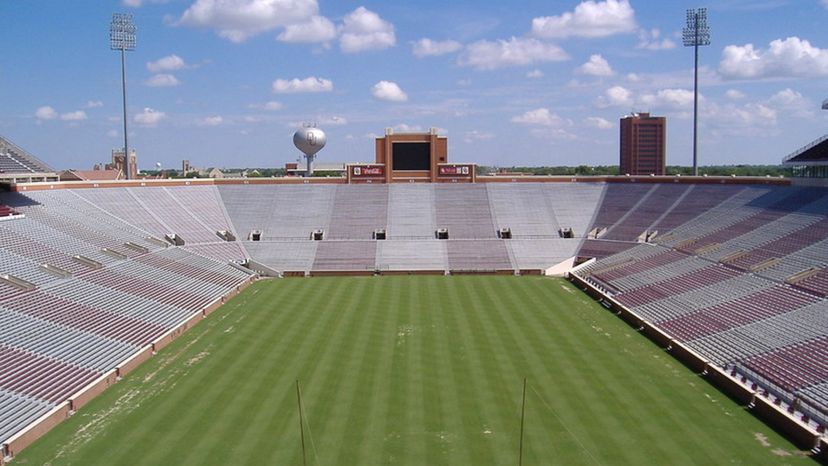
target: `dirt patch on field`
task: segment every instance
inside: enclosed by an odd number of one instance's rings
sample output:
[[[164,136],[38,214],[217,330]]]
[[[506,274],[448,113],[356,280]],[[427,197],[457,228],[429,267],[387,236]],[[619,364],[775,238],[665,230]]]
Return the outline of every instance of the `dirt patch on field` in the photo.
[[[197,363],[203,359],[207,356],[209,356],[210,353],[206,351],[202,351],[192,358],[189,359],[186,364],[187,366],[191,366]]]
[[[758,432],[754,434],[754,438],[763,446],[766,447],[770,447],[771,445],[767,438],[768,437],[763,434]]]
[[[94,414],[84,413],[78,415],[85,418],[91,418],[77,430],[71,440],[66,444],[59,447],[52,461],[45,463],[45,465],[60,464],[59,459],[66,455],[71,455],[86,443],[105,430],[115,415],[129,413],[139,405],[136,401],[142,393],[137,389],[133,389],[128,391],[118,398],[112,406],[106,410]]]

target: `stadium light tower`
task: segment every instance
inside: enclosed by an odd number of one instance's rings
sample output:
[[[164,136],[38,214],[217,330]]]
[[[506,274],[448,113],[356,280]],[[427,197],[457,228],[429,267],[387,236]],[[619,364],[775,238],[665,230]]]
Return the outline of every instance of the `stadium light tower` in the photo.
[[[690,46],[694,47],[695,53],[694,76],[694,110],[693,133],[693,172],[694,176],[698,176],[698,161],[697,154],[698,136],[697,132],[698,116],[698,47],[703,46],[710,45],[710,32],[707,20],[707,8],[699,8],[697,9],[688,9],[686,15],[686,25],[683,29],[683,42],[684,46]]]
[[[124,164],[124,171],[126,179],[130,179],[130,164],[128,148],[127,117],[126,89],[125,68],[125,51],[134,51],[136,40],[136,27],[133,21],[133,14],[113,13],[110,29],[110,45],[111,49],[120,51],[121,65],[122,89],[123,108]]]

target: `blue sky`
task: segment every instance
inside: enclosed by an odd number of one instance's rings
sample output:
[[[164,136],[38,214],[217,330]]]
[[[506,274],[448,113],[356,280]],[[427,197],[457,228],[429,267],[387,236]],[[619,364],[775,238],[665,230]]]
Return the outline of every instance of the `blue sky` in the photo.
[[[109,158],[110,149],[122,146],[119,57],[107,44],[112,12],[133,12],[138,29],[137,49],[127,55],[128,104],[131,146],[138,150],[140,167],[177,167],[184,157],[197,167],[278,167],[298,157],[290,136],[303,121],[314,121],[328,133],[328,145],[320,154],[320,161],[373,161],[373,138],[391,126],[397,131],[437,129],[449,137],[449,160],[501,166],[532,165],[617,164],[619,117],[635,110],[668,116],[668,164],[690,165],[692,157],[692,48],[682,47],[680,35],[686,9],[705,5],[693,2],[624,0],[491,2],[414,0],[405,2],[300,0],[0,0],[0,103],[0,133],[58,168],[88,168]],[[828,112],[819,108],[828,95],[828,0],[721,0],[708,5],[713,44],[700,50],[700,164],[777,163],[791,151],[828,132]]]

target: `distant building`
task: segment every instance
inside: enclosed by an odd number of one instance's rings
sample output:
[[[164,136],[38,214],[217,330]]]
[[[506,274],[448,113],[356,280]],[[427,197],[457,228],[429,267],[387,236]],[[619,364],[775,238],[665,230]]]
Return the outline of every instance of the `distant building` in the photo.
[[[653,117],[648,113],[634,113],[620,119],[620,175],[662,175],[666,174],[666,117]]]
[[[60,181],[113,181],[123,179],[122,173],[120,170],[110,169],[103,169],[97,168],[100,165],[96,165],[96,169],[90,170],[65,170],[60,173]]]
[[[136,152],[133,148],[130,152],[129,157],[128,165],[127,167],[124,161],[124,149],[113,149],[111,153],[112,161],[111,163],[106,165],[106,170],[118,170],[125,174],[127,174],[129,179],[135,179],[138,173],[137,166],[137,157]]]
[[[199,176],[204,178],[221,179],[225,177],[224,173],[220,169],[212,167],[208,168],[199,170],[198,171]]]
[[[328,174],[332,174],[335,176],[344,176],[346,171],[344,163],[330,162],[314,163],[313,165],[313,170],[316,172],[322,172]],[[305,160],[300,162],[289,162],[285,164],[285,176],[304,176],[306,169],[306,164]]]

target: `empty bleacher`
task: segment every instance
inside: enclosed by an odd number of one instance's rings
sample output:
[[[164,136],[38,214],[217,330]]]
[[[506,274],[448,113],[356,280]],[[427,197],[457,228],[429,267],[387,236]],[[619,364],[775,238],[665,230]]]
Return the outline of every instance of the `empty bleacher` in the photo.
[[[496,238],[496,227],[494,223],[487,189],[485,185],[460,185],[447,184],[435,186],[435,198],[436,220],[438,228],[448,228],[449,239],[487,239]]]
[[[175,191],[161,189],[149,194],[143,191],[134,196],[127,188],[75,190],[38,191],[26,194],[4,193],[1,200],[23,216],[0,224],[0,275],[14,277],[0,283],[0,367],[5,368],[0,375],[0,442],[6,439],[108,371],[247,280],[249,274],[227,265],[226,257],[245,258],[242,245],[225,241],[216,235],[212,228],[232,229],[214,186],[209,189],[175,198]],[[170,225],[199,242],[187,248],[170,247],[150,238],[166,233]],[[208,213],[203,220],[192,214],[190,208]],[[15,280],[31,284],[21,288]],[[205,200],[199,205],[193,196]]]
[[[722,187],[696,186],[673,208],[682,210],[682,214],[669,212],[655,225],[673,225],[672,230],[656,239],[657,245],[641,245],[609,255],[577,273],[612,294],[613,298],[670,336],[721,367],[731,368],[789,404],[798,400],[797,408],[811,416],[818,416],[821,425],[828,423],[827,396],[828,376],[825,367],[828,332],[828,214],[828,190],[817,188]],[[713,195],[697,212],[688,203],[698,201],[691,195],[701,189]],[[802,277],[792,281],[788,279],[801,272]]]
[[[546,268],[574,256],[600,258],[578,274],[609,292],[615,300],[716,364],[745,371],[818,408],[828,401],[828,375],[818,363],[803,356],[806,350],[822,358],[828,325],[828,191],[813,188],[667,183],[491,183],[483,184],[319,185],[235,185],[51,190],[0,194],[0,201],[23,216],[0,222],[0,273],[32,284],[22,287],[0,279],[0,367],[16,368],[0,375],[0,442],[82,387],[244,282],[250,275],[227,263],[250,259],[284,272],[356,272],[411,271],[488,272]],[[168,232],[180,235],[187,243],[178,247],[160,241]],[[659,231],[650,245],[637,243],[643,231]],[[559,238],[559,228],[572,228],[575,239]],[[512,239],[498,239],[497,230],[510,227]],[[371,240],[372,232],[386,229],[387,240]],[[448,228],[448,240],[435,239],[437,228]],[[238,241],[226,241],[215,232],[228,230]],[[247,237],[253,229],[262,232],[258,242]],[[325,233],[319,242],[309,237],[316,229]],[[585,238],[595,228],[603,229],[599,238]]]
[[[340,239],[371,239],[372,231],[387,226],[388,204],[388,186],[383,184],[374,185],[337,185],[335,192],[329,225],[325,234],[326,238],[335,240]]]
[[[54,172],[54,170],[31,154],[0,135],[0,173],[45,173]]]
[[[388,219],[387,230],[388,240],[413,240],[434,239],[434,232],[437,228],[435,206],[435,188],[433,184],[398,184],[389,186]]]

